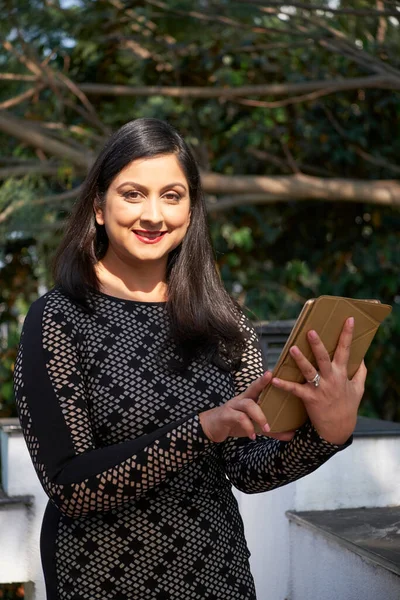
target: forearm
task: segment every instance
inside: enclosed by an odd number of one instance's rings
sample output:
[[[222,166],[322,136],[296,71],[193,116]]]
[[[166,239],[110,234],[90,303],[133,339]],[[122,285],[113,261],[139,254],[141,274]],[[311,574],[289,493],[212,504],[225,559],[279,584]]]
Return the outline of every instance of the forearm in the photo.
[[[342,445],[331,444],[320,437],[309,421],[304,426],[300,428],[290,442],[281,442],[271,438],[258,436],[256,441],[252,442],[247,440],[230,439],[225,443],[222,453],[227,475],[234,486],[246,493],[255,493],[267,491],[285,485],[302,477],[314,471],[336,453],[351,444],[352,438]]]
[[[197,416],[192,416],[173,428],[165,427],[151,435],[141,437],[136,440],[94,450],[78,455],[67,460],[64,467],[50,479],[39,465],[35,465],[47,494],[64,515],[75,518],[83,516],[91,512],[105,512],[141,496],[173,475],[189,464],[205,451],[210,443],[203,434]]]

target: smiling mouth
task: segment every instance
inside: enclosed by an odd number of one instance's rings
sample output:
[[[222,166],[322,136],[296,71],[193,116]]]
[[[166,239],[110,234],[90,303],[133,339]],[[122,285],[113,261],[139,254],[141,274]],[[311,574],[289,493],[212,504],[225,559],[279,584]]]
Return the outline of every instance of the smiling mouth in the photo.
[[[137,230],[133,230],[133,232],[137,237],[137,238],[146,243],[155,243],[161,240],[163,237],[167,232],[165,231],[160,231],[154,232]]]

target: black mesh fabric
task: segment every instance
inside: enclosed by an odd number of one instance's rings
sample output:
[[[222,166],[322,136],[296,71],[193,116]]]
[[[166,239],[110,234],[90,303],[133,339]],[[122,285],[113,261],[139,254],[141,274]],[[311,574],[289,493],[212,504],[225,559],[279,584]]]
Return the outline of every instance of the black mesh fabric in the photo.
[[[204,436],[197,413],[220,405],[244,390],[262,371],[262,358],[257,336],[243,315],[240,325],[248,338],[240,369],[231,374],[214,365],[195,360],[184,373],[171,372],[166,365],[179,357],[168,335],[168,321],[164,303],[143,303],[90,292],[95,310],[91,316],[55,287],[31,305],[23,327],[14,374],[14,388],[20,419],[33,464],[49,499],[42,530],[41,545],[48,600],[255,600],[255,593],[241,517],[230,485],[249,493],[268,491],[308,474],[345,446],[335,446],[321,439],[310,423],[299,429],[291,443],[283,443],[260,436],[255,441],[231,438],[216,445]]]

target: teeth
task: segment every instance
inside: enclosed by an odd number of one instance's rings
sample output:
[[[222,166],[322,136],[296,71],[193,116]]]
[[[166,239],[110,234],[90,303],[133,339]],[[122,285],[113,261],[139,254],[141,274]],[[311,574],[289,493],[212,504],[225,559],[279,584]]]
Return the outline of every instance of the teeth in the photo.
[[[160,233],[147,233],[137,232],[137,235],[151,239],[155,239],[164,234]]]

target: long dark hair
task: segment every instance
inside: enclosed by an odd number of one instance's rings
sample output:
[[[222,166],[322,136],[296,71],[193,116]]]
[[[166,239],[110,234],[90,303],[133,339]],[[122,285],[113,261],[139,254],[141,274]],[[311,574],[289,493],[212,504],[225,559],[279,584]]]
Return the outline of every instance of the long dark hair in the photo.
[[[176,343],[182,359],[180,367],[185,368],[195,356],[202,356],[208,361],[216,361],[228,368],[235,368],[238,364],[243,349],[244,339],[238,323],[239,310],[222,285],[216,266],[207,224],[206,208],[198,168],[192,152],[177,131],[164,121],[151,118],[141,118],[127,123],[110,137],[89,172],[82,186],[81,192],[72,212],[61,243],[56,253],[53,265],[54,282],[72,299],[89,311],[88,288],[100,291],[100,283],[93,265],[107,253],[108,239],[104,226],[98,225],[94,217],[94,202],[103,207],[107,190],[113,180],[121,170],[134,160],[169,154],[175,154],[186,177],[189,187],[191,210],[190,224],[182,243],[169,254],[167,266],[167,309],[169,317],[171,337]]]

